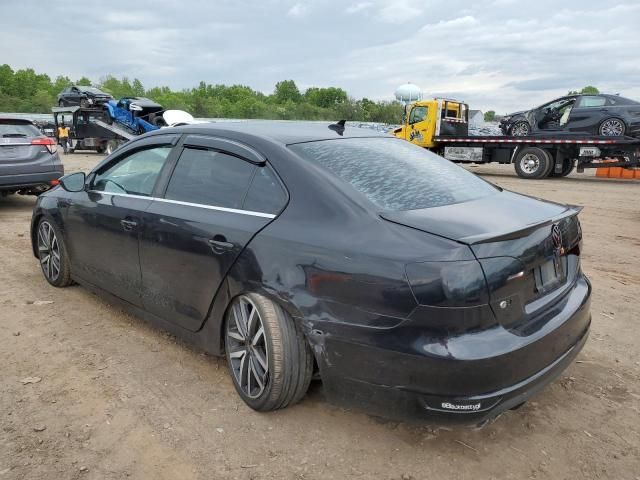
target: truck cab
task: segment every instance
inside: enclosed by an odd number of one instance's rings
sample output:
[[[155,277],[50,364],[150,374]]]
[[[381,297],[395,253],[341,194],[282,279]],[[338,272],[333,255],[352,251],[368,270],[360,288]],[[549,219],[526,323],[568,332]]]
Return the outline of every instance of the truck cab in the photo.
[[[443,136],[468,136],[468,105],[455,100],[440,98],[427,100],[422,100],[406,105],[403,119],[402,126],[392,131],[393,135],[426,148],[432,148],[436,146],[436,137]]]

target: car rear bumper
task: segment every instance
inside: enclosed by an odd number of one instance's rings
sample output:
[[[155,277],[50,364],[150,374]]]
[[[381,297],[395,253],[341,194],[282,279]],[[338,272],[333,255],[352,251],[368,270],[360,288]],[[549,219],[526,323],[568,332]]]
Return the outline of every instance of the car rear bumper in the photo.
[[[16,190],[30,187],[34,187],[44,185],[51,185],[51,181],[56,180],[63,176],[64,172],[63,167],[60,165],[58,169],[44,172],[24,174],[4,175],[0,175],[0,190]]]
[[[414,328],[410,337],[414,340],[407,351],[399,351],[400,345],[393,331],[403,326],[388,329],[384,342],[391,346],[386,349],[382,343],[384,336],[368,335],[350,341],[334,340],[327,334],[320,345],[313,345],[318,359],[325,393],[330,401],[344,406],[358,408],[377,415],[401,420],[451,422],[473,424],[480,424],[526,401],[551,382],[569,366],[587,341],[591,319],[590,310],[591,285],[582,275],[573,287],[552,310],[554,316],[535,332],[496,331],[497,336],[501,336],[499,347],[487,336],[471,333],[454,336],[438,342],[440,348],[433,348],[433,340]]]

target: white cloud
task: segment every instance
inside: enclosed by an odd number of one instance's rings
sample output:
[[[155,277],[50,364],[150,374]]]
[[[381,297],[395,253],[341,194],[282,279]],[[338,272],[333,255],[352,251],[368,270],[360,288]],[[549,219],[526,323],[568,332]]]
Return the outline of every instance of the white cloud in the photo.
[[[360,2],[350,6],[346,9],[346,13],[348,14],[352,14],[360,12],[366,10],[370,9],[373,5],[373,3],[368,1],[364,1],[366,2]]]
[[[414,19],[422,13],[422,10],[416,6],[421,3],[410,0],[390,0],[383,3],[384,6],[378,11],[378,18],[384,22],[394,24],[399,24],[406,23]]]
[[[304,16],[307,12],[308,9],[306,5],[301,3],[296,3],[288,10],[287,15],[291,17],[300,17]]]

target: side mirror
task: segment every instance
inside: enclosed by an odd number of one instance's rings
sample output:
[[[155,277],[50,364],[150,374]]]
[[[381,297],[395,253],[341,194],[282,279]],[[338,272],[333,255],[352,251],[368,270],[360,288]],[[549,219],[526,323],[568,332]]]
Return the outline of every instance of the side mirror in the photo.
[[[65,191],[72,192],[82,192],[85,188],[86,178],[86,174],[83,172],[77,172],[61,177],[59,180],[60,184]]]

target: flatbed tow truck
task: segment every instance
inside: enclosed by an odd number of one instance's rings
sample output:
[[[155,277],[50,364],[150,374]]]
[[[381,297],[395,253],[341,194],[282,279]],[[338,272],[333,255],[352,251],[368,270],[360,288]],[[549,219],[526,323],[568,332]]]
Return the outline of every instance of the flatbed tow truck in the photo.
[[[468,104],[454,100],[437,98],[414,102],[406,106],[402,126],[393,130],[392,134],[432,151],[454,162],[479,163],[496,162],[506,164],[514,163],[516,174],[522,178],[535,179],[567,176],[576,166],[579,173],[588,168],[619,167],[632,169],[640,168],[640,139],[629,137],[613,137],[593,136],[558,131],[524,137],[496,136],[469,136],[468,119]]]
[[[116,124],[108,124],[105,120],[104,110],[100,108],[88,108],[77,106],[69,107],[52,107],[56,132],[62,123],[70,127],[72,140],[74,144],[72,151],[79,150],[94,150],[100,153],[110,154],[122,144],[137,136],[125,128]]]

